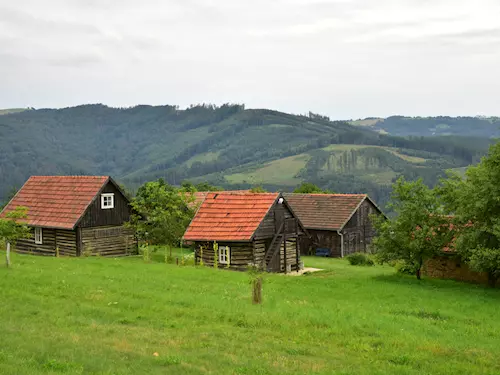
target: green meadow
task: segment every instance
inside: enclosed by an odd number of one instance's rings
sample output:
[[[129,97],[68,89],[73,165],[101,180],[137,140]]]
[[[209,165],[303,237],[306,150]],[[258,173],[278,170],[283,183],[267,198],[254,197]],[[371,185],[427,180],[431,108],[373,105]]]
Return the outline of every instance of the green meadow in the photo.
[[[0,267],[0,374],[310,374],[500,374],[500,321],[497,316],[500,305],[500,292],[480,286],[450,281],[425,279],[420,282],[411,277],[397,275],[390,266],[354,267],[344,260],[304,257],[306,266],[320,268],[324,271],[297,277],[265,274],[262,305],[251,305],[251,276],[247,273],[193,266],[190,261],[176,266],[175,259],[182,255],[176,250],[173,264],[163,264],[164,254],[157,252],[147,264],[141,257],[112,259],[95,257],[75,259],[13,255],[13,268]]]

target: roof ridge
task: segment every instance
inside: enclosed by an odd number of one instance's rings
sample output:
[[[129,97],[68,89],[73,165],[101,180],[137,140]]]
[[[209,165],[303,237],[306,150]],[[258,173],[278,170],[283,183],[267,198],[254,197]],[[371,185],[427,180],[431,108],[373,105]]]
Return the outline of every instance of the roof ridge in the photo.
[[[312,196],[324,196],[328,197],[337,196],[351,196],[356,197],[367,196],[367,194],[365,193],[347,193],[333,194],[313,193],[286,193],[287,195],[291,194],[293,195]]]

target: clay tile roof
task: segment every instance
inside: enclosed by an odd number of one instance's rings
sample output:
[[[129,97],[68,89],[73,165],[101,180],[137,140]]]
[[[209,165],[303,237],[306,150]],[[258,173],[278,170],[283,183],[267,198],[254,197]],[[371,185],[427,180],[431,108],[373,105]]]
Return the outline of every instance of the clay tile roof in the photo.
[[[201,206],[206,197],[210,192],[194,192],[193,195],[194,200],[193,201],[188,203],[190,207],[195,209]],[[248,193],[251,191],[247,190],[235,190],[233,191],[222,191],[225,193],[237,193],[239,194],[244,193]],[[189,194],[191,193],[187,193],[185,194]]]
[[[367,196],[366,194],[290,194],[284,194],[285,199],[306,229],[333,230],[340,230],[349,219],[356,209]]]
[[[191,241],[250,241],[254,233],[278,197],[280,193],[257,193],[235,192],[209,192],[206,196],[195,216],[184,235],[184,240]]]
[[[28,180],[15,196],[8,204],[0,214],[0,218],[5,217],[6,213],[12,211],[19,206],[23,206],[28,208],[28,215],[27,224],[33,226],[67,229],[73,229],[76,224],[94,198],[108,180],[109,176],[32,176]]]

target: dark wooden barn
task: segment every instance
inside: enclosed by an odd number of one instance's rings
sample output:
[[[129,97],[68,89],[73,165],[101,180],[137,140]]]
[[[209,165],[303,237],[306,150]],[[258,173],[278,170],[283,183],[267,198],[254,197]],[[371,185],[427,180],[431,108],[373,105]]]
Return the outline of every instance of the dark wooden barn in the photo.
[[[61,255],[74,256],[89,255],[116,256],[126,255],[137,251],[137,243],[133,230],[124,227],[124,223],[130,219],[131,211],[128,200],[116,183],[109,176],[32,176],[28,180],[3,210],[0,217],[20,206],[26,207],[28,211],[27,224],[33,228],[33,238],[18,241],[15,250],[19,252],[46,255],[55,255],[57,251]]]
[[[195,243],[195,260],[197,264],[201,262],[212,268],[217,261],[218,267],[239,270],[246,270],[250,266],[261,268],[269,272],[287,272],[300,269],[300,258],[299,239],[305,232],[302,225],[290,209],[285,199],[278,193],[214,192],[207,194],[191,223],[185,233],[184,240]],[[217,252],[214,251],[215,242],[218,247]]]
[[[300,247],[303,254],[328,256],[333,257],[343,257],[354,252],[370,252],[370,244],[375,232],[368,216],[375,214],[384,215],[373,201],[366,194],[283,194],[286,200],[299,219],[303,224],[310,236],[301,238]]]

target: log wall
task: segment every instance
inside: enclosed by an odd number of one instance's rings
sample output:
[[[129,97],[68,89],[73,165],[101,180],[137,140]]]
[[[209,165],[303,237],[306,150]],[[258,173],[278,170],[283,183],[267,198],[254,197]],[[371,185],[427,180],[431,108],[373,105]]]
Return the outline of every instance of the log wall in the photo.
[[[81,253],[85,256],[96,255],[113,257],[114,256],[121,256],[133,254],[137,252],[137,243],[133,230],[122,226],[106,226],[108,227],[86,228],[81,228]]]
[[[32,238],[18,241],[15,250],[20,253],[41,255],[54,256],[56,255],[56,248],[59,248],[59,255],[64,256],[77,256],[76,232],[70,230],[43,228],[42,231],[42,244],[35,244],[34,235],[34,228]]]
[[[218,264],[218,268],[229,268],[229,269],[245,271],[249,268],[249,264],[253,264],[254,260],[254,250],[251,242],[244,242],[240,243],[232,242],[218,242],[218,246],[230,246],[230,262],[229,267],[225,264]],[[202,259],[204,265],[210,267],[214,267],[214,254],[213,243],[206,243],[197,242],[195,250],[195,260],[198,265]],[[216,254],[217,258],[218,263],[218,254]]]

